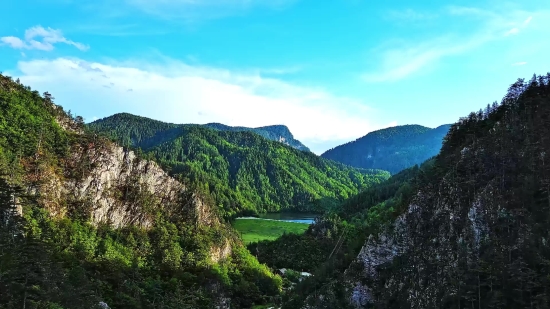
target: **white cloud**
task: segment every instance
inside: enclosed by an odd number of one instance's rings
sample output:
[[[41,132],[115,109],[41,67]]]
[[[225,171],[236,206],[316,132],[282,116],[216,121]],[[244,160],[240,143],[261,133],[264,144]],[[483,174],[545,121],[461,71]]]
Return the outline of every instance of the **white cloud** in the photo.
[[[323,90],[298,86],[276,79],[207,67],[193,66],[177,61],[170,61],[159,66],[131,61],[123,63],[92,63],[77,59],[59,58],[54,60],[21,61],[18,65],[21,74],[14,74],[31,87],[54,94],[57,103],[85,117],[99,116],[104,117],[119,112],[128,112],[165,121],[179,123],[198,123],[219,122],[227,124],[254,127],[275,124],[286,124],[296,137],[317,153],[347,141],[355,139],[373,130],[388,126],[376,122],[376,112],[357,100],[335,96]]]
[[[398,46],[383,49],[378,55],[379,69],[362,74],[363,79],[368,82],[391,82],[401,80],[435,66],[438,62],[448,57],[460,55],[473,50],[490,42],[509,36],[518,34],[527,27],[535,15],[550,17],[550,13],[546,11],[532,13],[521,11],[514,11],[499,13],[478,8],[451,6],[439,12],[447,18],[469,18],[470,20],[459,20],[462,24],[473,23],[478,26],[468,33],[460,33],[442,28],[443,33],[438,34],[430,39],[419,41],[407,41]],[[403,16],[413,20],[429,14],[409,10],[401,12]]]
[[[434,64],[442,58],[447,56],[459,54],[482,44],[486,38],[483,36],[478,36],[461,41],[458,39],[444,37],[435,39],[432,41],[426,42],[416,46],[385,50],[382,55],[382,68],[379,72],[367,73],[362,76],[365,81],[370,82],[389,82],[401,80],[429,66]]]
[[[506,32],[505,36],[515,35],[519,33],[520,32],[519,28],[515,27],[511,29]]]
[[[7,36],[5,37],[0,37],[0,41],[5,44],[8,45],[13,48],[17,49],[21,49],[26,47],[26,44],[20,39],[16,37],[11,36]]]
[[[517,63],[513,63],[512,66],[522,66],[527,64],[527,62],[515,62]]]
[[[60,30],[53,29],[48,27],[47,29],[40,26],[36,26],[26,30],[25,33],[24,40],[13,36],[9,36],[1,37],[0,40],[3,44],[7,45],[15,49],[34,49],[46,51],[50,51],[54,49],[54,44],[61,43],[71,45],[82,51],[87,50],[89,47],[83,44],[66,39]]]

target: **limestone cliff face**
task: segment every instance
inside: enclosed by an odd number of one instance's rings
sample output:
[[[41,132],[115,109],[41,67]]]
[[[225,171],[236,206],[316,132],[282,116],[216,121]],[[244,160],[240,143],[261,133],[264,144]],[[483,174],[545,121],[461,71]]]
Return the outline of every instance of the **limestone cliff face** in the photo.
[[[550,149],[550,127],[547,120],[550,113],[550,75],[541,82],[531,81],[529,89],[520,81],[512,86],[502,105],[464,118],[452,127],[440,154],[436,159],[434,166],[419,181],[419,189],[405,212],[383,232],[368,239],[355,261],[347,271],[350,301],[357,309],[375,306],[382,308],[547,308],[550,303],[547,290],[549,269],[545,266],[550,257],[547,241],[549,237],[548,225],[550,221],[550,166],[545,161]]]
[[[134,153],[105,140],[97,139],[77,144],[71,148],[70,157],[63,162],[63,172],[50,167],[41,168],[41,185],[33,190],[40,195],[39,202],[54,216],[61,217],[72,214],[78,208],[79,215],[83,215],[94,224],[107,223],[116,228],[132,225],[148,228],[152,225],[155,211],[161,210],[168,215],[176,213],[184,216],[189,224],[216,226],[221,224],[220,219],[203,199],[184,184],[171,177],[154,162],[138,158]],[[231,254],[231,240],[226,240],[221,248],[212,248],[212,260],[218,262]]]
[[[443,181],[440,188],[444,192],[455,192],[454,198],[447,198],[442,194],[434,192],[419,192],[414,201],[405,213],[398,218],[390,228],[376,236],[371,235],[360,252],[355,263],[346,272],[351,284],[350,302],[357,308],[365,308],[369,305],[385,302],[398,296],[412,308],[433,308],[441,306],[443,295],[456,296],[459,288],[455,283],[455,279],[460,277],[458,265],[462,263],[473,265],[477,263],[480,243],[490,235],[489,221],[499,215],[491,211],[497,209],[489,194],[498,194],[491,185],[481,192],[465,207],[457,188],[447,181]]]

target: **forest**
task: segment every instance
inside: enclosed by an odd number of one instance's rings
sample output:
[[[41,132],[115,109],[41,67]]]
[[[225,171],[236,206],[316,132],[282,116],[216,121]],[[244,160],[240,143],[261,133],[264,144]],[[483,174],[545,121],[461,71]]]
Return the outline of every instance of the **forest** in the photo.
[[[321,155],[324,158],[334,160],[352,166],[360,168],[379,169],[386,170],[393,174],[417,164],[421,164],[425,161],[439,153],[443,140],[449,129],[450,125],[442,125],[433,129],[418,125],[402,125],[374,131],[358,139],[328,150]]]
[[[338,204],[361,190],[389,178],[389,173],[381,170],[359,169],[321,158],[310,152],[301,151],[278,142],[269,140],[253,132],[245,131],[221,131],[194,125],[183,126],[164,123],[141,117],[126,114],[90,123],[91,131],[106,135],[119,143],[135,146],[138,151],[157,161],[175,177],[194,185],[208,195],[213,197],[224,217],[229,218],[241,215],[249,215],[264,212],[293,211],[309,211],[322,212]]]
[[[54,98],[48,93],[41,95],[7,76],[0,75],[0,308],[105,308],[99,305],[104,302],[111,308],[211,308],[230,299],[234,308],[248,308],[253,305],[269,303],[280,295],[283,280],[249,253],[229,225],[215,220],[202,224],[186,212],[186,204],[201,197],[191,191],[176,199],[172,208],[161,204],[141,189],[129,190],[125,186],[113,188],[113,196],[118,200],[134,193],[141,210],[149,212],[153,224],[149,227],[132,224],[117,228],[106,222],[93,222],[94,205],[90,205],[90,200],[80,200],[69,192],[58,196],[56,201],[51,201],[51,183],[80,184],[100,163],[87,156],[95,151],[102,152],[117,146],[106,139],[87,133],[81,117],[74,117],[53,103]],[[216,262],[212,249],[227,248],[227,257]],[[74,160],[75,155],[86,160]]]
[[[408,169],[348,200],[300,236],[289,235],[274,241],[248,245],[251,250],[259,251],[258,259],[268,264],[287,266],[295,264],[311,271],[315,275],[297,284],[293,292],[284,295],[283,308],[303,308],[305,303],[310,308],[548,308],[550,304],[548,292],[550,251],[547,243],[550,200],[546,155],[549,149],[548,136],[550,113],[550,74],[543,76],[534,76],[529,80],[520,79],[512,85],[500,103],[495,102],[462,118],[451,126],[439,154],[420,166]],[[302,255],[313,251],[311,264],[303,262],[296,250],[302,250]],[[285,253],[283,257],[273,255],[274,250]]]
[[[174,125],[127,115],[109,124],[87,127],[82,120],[54,104],[50,93],[40,94],[4,75],[0,77],[0,302],[3,308],[100,308],[104,302],[111,308],[196,308],[274,306],[285,308],[550,308],[550,251],[548,246],[550,217],[550,169],[545,156],[550,152],[550,74],[514,82],[500,102],[494,102],[446,127],[441,141],[432,130],[409,126],[403,136],[428,134],[433,146],[441,142],[441,149],[420,163],[389,171],[353,168],[268,139],[250,131],[222,130],[193,125]],[[112,187],[108,197],[122,206],[113,210],[137,216],[134,223],[117,226],[94,218],[101,207],[63,191],[55,202],[47,188],[74,185],[79,191],[103,164],[92,157],[119,147],[116,142],[125,147],[120,152],[123,159],[133,158],[119,173],[126,175],[132,167],[146,174],[158,164],[167,173],[176,188],[185,188],[172,199],[160,200],[144,186],[130,186],[128,181]],[[272,241],[244,243],[228,222],[237,215],[283,210],[314,210],[321,214],[303,234],[288,233]],[[305,270],[313,275],[299,280],[296,275]],[[291,269],[287,275],[274,274],[281,268]],[[156,171],[155,177],[167,177]]]

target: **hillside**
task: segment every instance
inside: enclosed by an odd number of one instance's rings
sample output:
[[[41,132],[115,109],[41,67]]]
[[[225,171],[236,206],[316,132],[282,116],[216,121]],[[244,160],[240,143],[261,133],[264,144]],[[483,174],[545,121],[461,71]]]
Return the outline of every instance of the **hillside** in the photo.
[[[92,133],[87,133],[82,118],[69,115],[59,106],[54,104],[50,93],[41,94],[0,74],[0,308],[106,308],[97,304],[105,303],[111,308],[166,308],[245,308],[269,302],[281,292],[281,278],[259,263],[243,246],[234,230],[220,218],[211,198],[191,186],[168,175],[159,165]]]
[[[304,145],[299,141],[295,139],[293,135],[287,127],[283,125],[276,125],[260,127],[256,128],[238,127],[233,127],[217,123],[210,123],[203,126],[222,131],[245,132],[253,132],[261,136],[270,140],[277,141],[294,148],[303,151],[311,151]]]
[[[443,125],[436,128],[432,129],[418,125],[403,125],[384,129],[372,132],[356,140],[336,147],[327,151],[321,155],[322,157],[340,162],[354,167],[374,169],[380,169],[389,171],[393,174],[416,164],[420,164],[426,160],[438,154],[443,140],[449,129],[450,125]]]
[[[461,119],[451,127],[439,155],[409,181],[410,185],[395,179],[405,191],[399,190],[388,201],[393,200],[393,215],[380,222],[387,222],[363,237],[367,239],[355,260],[342,276],[327,280],[316,287],[315,296],[311,289],[305,305],[289,303],[283,308],[330,308],[337,304],[351,300],[347,306],[359,308],[547,308],[550,304],[550,296],[548,291],[550,250],[546,241],[550,235],[547,227],[550,223],[550,169],[545,156],[550,150],[550,74],[525,81],[521,79],[510,87],[501,104],[495,104]],[[389,209],[382,203],[376,204],[376,197],[372,195],[363,195],[363,210],[351,203],[352,213],[367,213],[378,207]],[[406,198],[398,198],[399,191],[410,193],[401,196]],[[311,281],[303,284],[308,287],[315,282]],[[372,219],[372,213],[362,220]]]
[[[300,151],[248,131],[221,131],[195,125],[176,126],[145,118],[118,114],[107,120],[93,123],[88,126],[93,130],[105,134],[123,144],[139,146],[139,151],[156,160],[175,177],[193,184],[207,194],[212,196],[226,217],[242,214],[250,214],[262,212],[293,211],[321,211],[335,206],[343,200],[372,185],[388,178],[390,174],[384,171],[356,169],[339,163],[321,158],[310,152]]]
[[[100,131],[108,130],[112,132],[112,128],[119,124],[123,125],[127,128],[119,130],[128,134],[130,145],[140,147],[148,147],[151,143],[160,144],[165,138],[169,137],[173,129],[191,126],[197,126],[209,128],[220,131],[243,132],[252,132],[272,141],[276,141],[294,148],[300,150],[309,152],[310,150],[298,140],[294,139],[293,135],[287,127],[283,125],[276,125],[253,128],[243,127],[239,126],[235,127],[217,123],[210,123],[202,125],[190,124],[177,124],[167,123],[147,118],[126,113],[121,113],[97,120],[89,124],[90,127]]]

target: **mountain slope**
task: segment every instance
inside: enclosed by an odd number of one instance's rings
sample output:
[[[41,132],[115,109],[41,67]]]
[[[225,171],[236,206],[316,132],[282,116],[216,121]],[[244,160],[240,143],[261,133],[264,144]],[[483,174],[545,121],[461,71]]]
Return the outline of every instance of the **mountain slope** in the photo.
[[[131,140],[125,141],[130,145],[142,147],[148,147],[152,143],[159,144],[165,139],[170,137],[174,129],[190,126],[200,126],[220,131],[243,132],[253,132],[267,139],[279,142],[299,150],[310,152],[309,149],[299,141],[295,139],[289,129],[283,125],[277,125],[254,128],[242,127],[233,127],[218,123],[209,123],[204,125],[188,124],[177,124],[167,123],[147,118],[126,113],[120,113],[92,122],[89,126],[99,131],[110,130],[115,126],[119,124],[126,127],[120,130],[128,134]]]
[[[488,106],[485,111],[473,113],[451,126],[440,153],[429,168],[416,177],[413,196],[400,204],[400,215],[379,233],[370,235],[354,262],[348,269],[344,280],[338,282],[348,290],[338,290],[358,308],[548,308],[550,304],[549,279],[550,246],[548,246],[550,217],[550,169],[547,158],[550,148],[550,80],[549,74],[529,81],[519,80],[511,86],[501,105]],[[305,308],[327,308],[337,296],[336,289],[327,288],[322,292],[324,297],[310,297]]]
[[[210,123],[203,126],[222,131],[244,132],[247,131],[253,132],[261,136],[270,140],[277,141],[294,148],[303,151],[311,151],[299,141],[295,139],[290,131],[287,126],[281,125],[276,125],[260,127],[256,128],[238,127],[233,127],[217,123]]]
[[[388,178],[389,174],[385,171],[356,169],[321,158],[312,153],[300,151],[262,137],[252,132],[230,131],[220,131],[195,125],[186,125],[179,127],[148,119],[125,115],[118,115],[107,121],[89,124],[92,130],[104,133],[124,143],[131,143],[150,156],[155,158],[176,177],[184,177],[215,198],[217,205],[220,205],[225,216],[232,216],[237,214],[287,210],[311,210],[318,211],[335,206],[342,200],[373,184]]]
[[[387,170],[394,174],[404,169],[423,162],[431,157],[437,155],[441,147],[442,142],[449,129],[450,125],[443,125],[436,128],[432,129],[418,125],[406,125],[393,127],[372,132],[354,141],[336,147],[327,151],[320,156],[352,166],[362,168],[369,168]]]
[[[158,308],[160,303],[165,308],[229,308],[248,308],[255,304],[263,304],[280,293],[281,279],[273,274],[246,251],[234,230],[221,219],[210,197],[171,177],[156,163],[142,158],[102,137],[86,132],[81,118],[67,115],[60,106],[54,105],[48,93],[42,95],[0,74],[0,308],[96,308],[101,300],[113,308]]]

